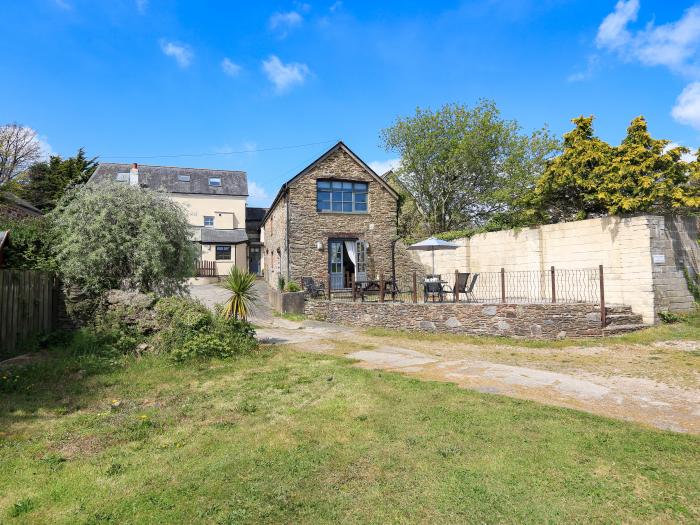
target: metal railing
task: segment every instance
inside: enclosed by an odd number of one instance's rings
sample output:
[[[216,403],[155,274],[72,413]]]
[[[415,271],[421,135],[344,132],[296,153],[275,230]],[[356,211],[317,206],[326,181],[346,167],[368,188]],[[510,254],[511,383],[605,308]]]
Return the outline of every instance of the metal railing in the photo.
[[[412,274],[397,276],[395,280],[382,274],[376,279],[355,282],[352,278],[346,288],[330,290],[330,278],[326,283],[324,299],[334,301],[379,302],[456,302],[530,304],[571,304],[575,303],[602,304],[604,297],[603,266],[597,268],[571,269],[556,269],[552,267],[544,271],[507,271],[503,269],[497,272],[471,272],[464,276],[457,272],[438,276],[432,280]],[[458,281],[461,285],[454,289]]]

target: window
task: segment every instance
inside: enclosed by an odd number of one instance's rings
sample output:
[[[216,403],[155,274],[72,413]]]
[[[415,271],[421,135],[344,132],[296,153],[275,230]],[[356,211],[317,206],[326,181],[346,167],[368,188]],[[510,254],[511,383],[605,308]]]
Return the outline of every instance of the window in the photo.
[[[121,182],[128,182],[129,180],[129,173],[117,173],[116,177],[116,181]]]
[[[368,183],[363,182],[317,180],[317,211],[321,212],[364,213],[368,211],[367,202]]]
[[[216,260],[231,260],[231,245],[217,245],[215,249],[217,254],[215,256]]]
[[[210,177],[209,180],[209,186],[221,187],[221,178],[219,177]]]
[[[190,175],[182,175],[182,174],[177,176],[179,182],[190,182]]]
[[[207,227],[213,227],[214,225],[214,217],[212,216],[204,216],[204,226]]]

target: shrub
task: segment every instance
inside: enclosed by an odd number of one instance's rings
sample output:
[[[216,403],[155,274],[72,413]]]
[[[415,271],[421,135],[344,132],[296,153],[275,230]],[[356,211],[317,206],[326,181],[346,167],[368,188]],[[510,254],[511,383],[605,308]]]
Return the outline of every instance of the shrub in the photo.
[[[280,291],[284,291],[285,287],[285,279],[284,277],[280,275],[278,278],[277,285],[278,283],[278,288]]]
[[[677,314],[669,311],[659,311],[658,315],[660,319],[663,323],[670,324],[678,322],[682,320],[683,318]]]
[[[156,319],[159,329],[154,341],[157,349],[170,354],[173,359],[181,361],[191,358],[205,358],[214,357],[225,358],[251,351],[258,347],[254,337],[255,333],[251,325],[243,320],[213,316],[205,306],[189,298],[173,297],[160,300],[156,305]]]
[[[100,296],[109,289],[122,289],[171,295],[184,290],[186,278],[194,274],[195,246],[191,242],[187,217],[184,209],[162,193],[147,189],[116,183],[106,183],[95,185],[87,185],[68,193],[51,215],[55,241],[54,252],[63,281],[69,287],[77,287],[87,300]]]
[[[297,282],[293,281],[290,280],[286,285],[285,290],[287,292],[297,292],[301,291],[301,287],[300,286]]]
[[[16,219],[0,218],[0,230],[10,230],[10,244],[5,250],[5,267],[26,270],[35,270],[52,271],[56,269],[56,264],[51,252],[51,237],[48,222],[45,217],[29,217]]]

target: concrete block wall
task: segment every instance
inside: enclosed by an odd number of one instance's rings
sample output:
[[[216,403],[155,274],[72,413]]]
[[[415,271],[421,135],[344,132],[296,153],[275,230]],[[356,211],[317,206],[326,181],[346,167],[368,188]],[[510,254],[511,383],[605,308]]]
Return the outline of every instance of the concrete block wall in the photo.
[[[697,241],[698,231],[697,218],[646,215],[625,218],[609,217],[480,234],[454,241],[461,246],[456,250],[437,252],[435,257],[436,273],[447,275],[457,270],[482,273],[499,271],[504,268],[508,271],[546,271],[552,266],[558,269],[578,269],[604,267],[606,303],[611,304],[626,304],[643,317],[645,323],[655,323],[657,311],[665,310],[684,312],[693,308],[694,304],[681,269],[686,266],[692,272],[698,272],[700,259]],[[432,265],[430,252],[415,252],[428,272]],[[593,272],[588,278],[597,278]]]

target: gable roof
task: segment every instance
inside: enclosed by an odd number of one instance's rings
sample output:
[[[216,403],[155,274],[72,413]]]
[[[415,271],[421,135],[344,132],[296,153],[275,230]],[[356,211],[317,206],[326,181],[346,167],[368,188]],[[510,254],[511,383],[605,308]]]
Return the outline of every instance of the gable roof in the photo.
[[[395,190],[381,177],[373,170],[342,141],[338,141],[337,143],[301,171],[282,185],[271,205],[262,220],[263,225],[269,215],[274,209],[286,189],[297,180],[305,175],[319,164],[338,151],[344,151],[378,183],[396,200],[400,197]]]
[[[156,190],[161,189],[171,193],[241,196],[248,196],[247,175],[244,171],[221,170],[160,166],[138,165],[139,184]],[[100,163],[88,182],[93,183],[98,183],[110,180],[115,181],[118,173],[129,173],[132,165],[123,163]],[[209,186],[209,177],[217,177],[221,179],[221,186]],[[178,179],[179,176],[189,176],[190,182],[183,182]]]

